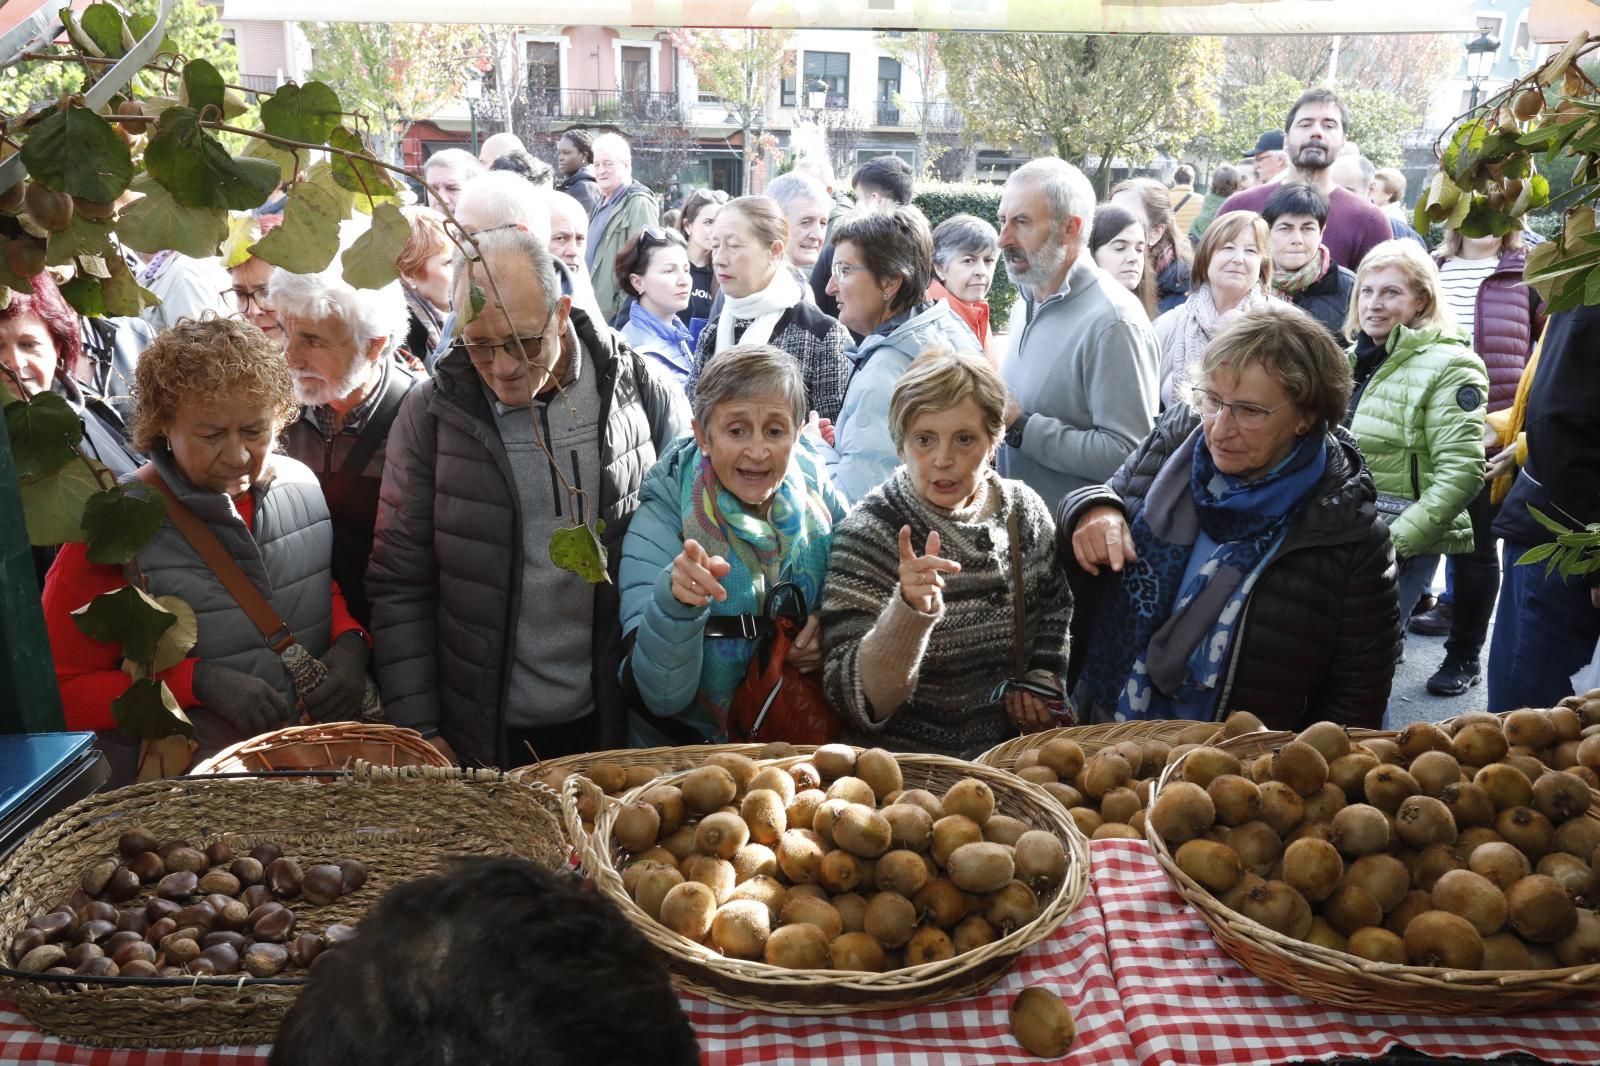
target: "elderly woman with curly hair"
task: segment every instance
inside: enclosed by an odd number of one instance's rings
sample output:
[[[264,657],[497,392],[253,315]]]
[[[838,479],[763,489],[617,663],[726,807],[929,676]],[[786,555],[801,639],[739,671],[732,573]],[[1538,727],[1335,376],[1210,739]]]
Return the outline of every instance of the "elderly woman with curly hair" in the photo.
[[[144,579],[149,595],[180,597],[197,616],[197,641],[185,659],[157,674],[194,723],[199,756],[298,719],[297,693],[287,665],[173,520],[174,506],[182,506],[208,528],[291,631],[297,645],[327,667],[327,677],[303,696],[303,712],[319,720],[356,717],[366,693],[367,638],[350,617],[330,571],[333,532],[319,483],[306,466],[273,451],[280,431],[299,413],[288,368],[275,344],[247,322],[210,318],[183,321],[160,335],[138,362],[132,427],[134,446],[152,459],[135,477],[170,491],[167,518],[126,567],[90,562],[85,544],[67,544],[47,576],[43,606],[69,729],[96,730],[119,779],[132,778],[133,745],[117,733],[113,703],[130,688],[119,645],[93,639],[77,628],[71,614],[98,596]]]

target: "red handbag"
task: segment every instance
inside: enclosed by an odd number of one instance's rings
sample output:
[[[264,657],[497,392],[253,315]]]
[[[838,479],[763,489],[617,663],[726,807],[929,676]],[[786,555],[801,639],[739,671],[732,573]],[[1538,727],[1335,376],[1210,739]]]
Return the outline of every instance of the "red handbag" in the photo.
[[[820,745],[837,740],[843,731],[843,721],[826,700],[820,673],[803,673],[788,663],[788,653],[802,625],[786,613],[778,614],[773,609],[783,591],[791,592],[800,602],[799,618],[806,618],[804,599],[798,588],[787,582],[777,585],[768,599],[770,617],[762,620],[761,630],[771,627],[757,645],[744,678],[734,693],[727,726],[733,741],[761,743],[780,741],[798,745]]]

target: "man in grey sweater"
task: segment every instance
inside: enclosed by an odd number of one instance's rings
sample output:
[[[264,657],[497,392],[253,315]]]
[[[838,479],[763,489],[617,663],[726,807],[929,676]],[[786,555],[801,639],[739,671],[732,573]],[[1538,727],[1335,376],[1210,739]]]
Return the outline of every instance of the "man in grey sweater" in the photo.
[[[1009,276],[1023,294],[1011,315],[1012,346],[1000,369],[1010,394],[1005,417],[1007,429],[998,462],[1002,475],[1024,481],[1053,507],[1068,491],[1105,482],[1152,428],[1157,409],[1160,351],[1147,315],[1133,294],[1096,267],[1083,248],[1094,207],[1093,189],[1078,168],[1051,156],[1021,166],[1007,181],[1000,206],[1000,246]]]

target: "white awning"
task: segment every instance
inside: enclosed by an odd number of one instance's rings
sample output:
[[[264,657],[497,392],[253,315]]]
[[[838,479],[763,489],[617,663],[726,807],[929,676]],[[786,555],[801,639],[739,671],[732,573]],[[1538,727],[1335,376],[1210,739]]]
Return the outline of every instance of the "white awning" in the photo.
[[[646,27],[727,27],[760,26],[801,28],[1242,34],[1473,32],[1477,24],[1471,0],[1434,0],[1397,3],[1393,0],[1268,0],[1264,2],[1232,2],[1228,0],[818,0],[593,0],[580,6],[583,24]],[[499,23],[515,25],[571,24],[577,11],[571,4],[548,0],[470,0],[466,3],[441,5],[435,0],[234,0],[224,0],[222,17],[228,20]]]

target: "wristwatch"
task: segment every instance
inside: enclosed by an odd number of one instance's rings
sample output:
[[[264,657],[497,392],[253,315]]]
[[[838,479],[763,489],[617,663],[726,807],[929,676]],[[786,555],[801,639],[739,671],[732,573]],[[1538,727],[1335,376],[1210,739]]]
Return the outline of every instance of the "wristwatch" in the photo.
[[[1025,427],[1030,416],[1028,411],[1023,411],[1007,427],[1004,438],[1005,444],[1014,449],[1021,449]]]

